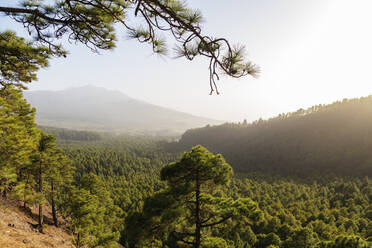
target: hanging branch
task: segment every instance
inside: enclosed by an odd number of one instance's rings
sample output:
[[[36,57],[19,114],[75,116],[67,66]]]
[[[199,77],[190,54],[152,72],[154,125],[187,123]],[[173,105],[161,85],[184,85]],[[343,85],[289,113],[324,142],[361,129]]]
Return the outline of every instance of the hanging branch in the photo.
[[[67,0],[59,1],[51,6],[26,0],[21,6],[13,7],[0,7],[0,12],[4,13],[23,25],[39,44],[48,47],[53,56],[66,56],[67,53],[57,41],[66,36],[69,42],[82,43],[95,52],[112,49],[115,47],[116,35],[114,25],[119,24],[127,30],[130,37],[136,39],[142,43],[149,43],[156,54],[167,54],[166,40],[160,38],[160,33],[165,32],[171,34],[176,44],[176,57],[184,57],[189,60],[193,60],[197,56],[202,56],[209,59],[209,73],[211,94],[215,92],[219,94],[218,88],[216,83],[222,74],[237,78],[249,75],[256,77],[259,72],[259,68],[251,62],[245,60],[245,50],[243,46],[233,46],[224,38],[214,38],[202,34],[202,29],[200,25],[202,18],[200,12],[188,8],[185,1],[179,0]],[[128,11],[132,12],[137,25],[133,25],[128,22]]]

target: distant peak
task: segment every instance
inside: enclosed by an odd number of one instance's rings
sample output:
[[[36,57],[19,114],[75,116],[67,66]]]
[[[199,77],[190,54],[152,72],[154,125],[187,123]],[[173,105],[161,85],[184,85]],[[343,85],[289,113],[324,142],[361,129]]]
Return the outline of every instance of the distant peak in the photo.
[[[68,91],[85,90],[96,90],[111,91],[103,87],[91,85],[89,84],[87,85],[79,86],[75,86],[67,88],[64,90],[61,91]]]

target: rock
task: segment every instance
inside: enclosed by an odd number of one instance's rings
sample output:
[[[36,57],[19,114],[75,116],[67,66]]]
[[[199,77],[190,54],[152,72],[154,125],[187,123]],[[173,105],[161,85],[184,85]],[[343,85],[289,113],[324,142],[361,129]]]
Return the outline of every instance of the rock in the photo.
[[[25,238],[22,242],[25,244],[26,244],[30,243],[30,241],[26,239]]]

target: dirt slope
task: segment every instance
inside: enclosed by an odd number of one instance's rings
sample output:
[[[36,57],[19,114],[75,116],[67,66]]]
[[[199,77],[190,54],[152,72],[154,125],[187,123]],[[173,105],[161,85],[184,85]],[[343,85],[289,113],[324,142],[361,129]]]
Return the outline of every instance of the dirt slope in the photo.
[[[72,248],[74,247],[71,242],[72,236],[67,233],[63,228],[57,228],[49,224],[42,235],[36,228],[37,222],[35,211],[31,209],[31,212],[23,209],[16,204],[18,203],[0,200],[0,248],[38,248],[45,247],[52,248],[56,247],[61,248]],[[45,210],[49,213],[47,207]],[[45,219],[48,220],[48,214]]]

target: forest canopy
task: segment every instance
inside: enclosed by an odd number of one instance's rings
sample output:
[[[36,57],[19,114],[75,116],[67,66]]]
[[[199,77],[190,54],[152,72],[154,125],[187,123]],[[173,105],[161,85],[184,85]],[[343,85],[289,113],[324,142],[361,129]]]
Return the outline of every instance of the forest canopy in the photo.
[[[311,107],[305,110],[301,109],[292,113],[281,114],[277,117],[266,120],[260,119],[251,123],[245,121],[241,123],[226,123],[222,125],[205,127],[186,131],[178,144],[172,144],[172,148],[188,149],[195,145],[200,144],[215,152],[221,153],[237,172],[270,172],[274,174],[306,177],[310,175],[318,175],[329,174],[363,176],[372,176],[372,158],[371,154],[372,144],[372,96],[356,99],[347,99],[327,105],[319,105]]]

